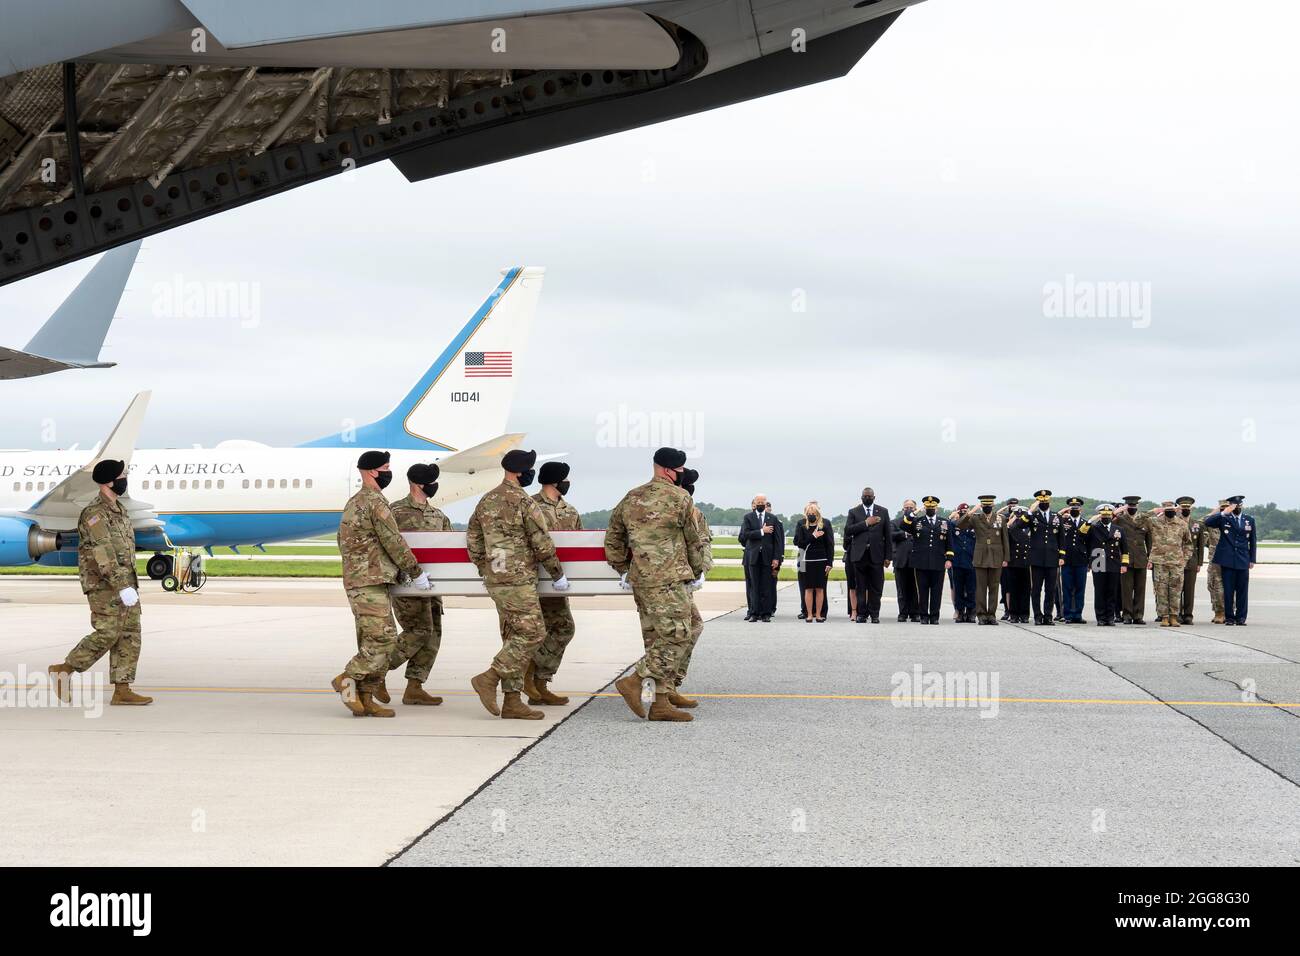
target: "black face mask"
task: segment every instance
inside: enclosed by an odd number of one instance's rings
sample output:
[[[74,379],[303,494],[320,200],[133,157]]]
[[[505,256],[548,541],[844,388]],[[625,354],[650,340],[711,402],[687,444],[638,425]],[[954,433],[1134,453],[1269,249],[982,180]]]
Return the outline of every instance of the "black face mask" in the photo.
[[[932,508],[926,508],[925,512],[928,517],[933,517],[936,513],[936,509]]]
[[[1173,518],[1176,513],[1174,509],[1166,509],[1162,512],[1166,518]]]
[[[984,505],[980,508],[986,515],[992,513],[993,509],[993,505]]]
[[[518,475],[518,483],[521,488],[531,485],[535,477],[536,469],[530,469]]]
[[[561,496],[567,495],[570,485],[570,481],[566,479],[555,484],[555,486]]]
[[[1080,508],[1074,507],[1070,509],[1071,515],[1077,517],[1080,513]]]
[[[1047,511],[1050,507],[1050,502],[1040,502],[1038,506],[1040,510]]]
[[[1137,505],[1129,505],[1126,510],[1131,515],[1136,513],[1137,509]]]
[[[873,504],[875,500],[873,496],[868,496],[864,495],[861,500],[865,506],[869,507]]]
[[[436,494],[439,486],[437,482],[432,482],[421,486],[421,490],[425,494],[427,498],[433,498]]]
[[[123,476],[116,479],[110,486],[112,491],[119,496],[125,495],[128,487],[128,482],[127,477]]]
[[[386,488],[391,483],[392,477],[391,471],[379,471],[376,476],[376,483],[381,490]]]
[[[1180,510],[1183,517],[1190,517],[1190,508],[1185,508]]]
[[[1242,505],[1238,505],[1233,507],[1232,512],[1234,514],[1240,514],[1242,510]]]

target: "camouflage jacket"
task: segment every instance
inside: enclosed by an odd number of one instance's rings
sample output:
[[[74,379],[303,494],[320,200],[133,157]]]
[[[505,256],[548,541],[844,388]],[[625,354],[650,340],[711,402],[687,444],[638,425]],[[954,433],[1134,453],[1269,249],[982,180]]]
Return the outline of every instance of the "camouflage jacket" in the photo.
[[[410,494],[390,504],[390,510],[399,530],[403,532],[440,532],[453,530],[451,522],[441,510],[427,502],[423,504],[416,502]]]
[[[559,531],[582,530],[581,520],[577,511],[562,497],[553,503],[544,493],[539,491],[531,497],[537,503],[542,514],[548,531]]]
[[[1152,520],[1151,515],[1141,512],[1132,515],[1122,512],[1113,517],[1114,522],[1123,532],[1127,541],[1132,565],[1138,568],[1145,568],[1150,561],[1150,552],[1152,541]]]
[[[546,519],[536,502],[515,482],[504,479],[501,484],[486,493],[475,508],[468,525],[467,546],[470,558],[489,586],[533,584],[538,580],[537,565],[542,565],[554,581],[564,574],[547,530]]]
[[[1211,529],[1206,528],[1201,519],[1193,517],[1183,518],[1189,525],[1192,551],[1184,570],[1198,570],[1204,562],[1205,547],[1206,537]]]
[[[694,507],[688,494],[665,479],[656,478],[631,490],[613,509],[605,539],[606,561],[620,573],[626,573],[632,585],[654,586],[694,580],[705,571],[703,540],[693,514]]]
[[[400,534],[387,500],[380,491],[363,486],[346,504],[341,518],[337,539],[343,563],[343,586],[348,589],[366,586],[395,583],[400,571],[413,579],[421,573],[420,565]]]
[[[1151,546],[1149,559],[1152,564],[1161,565],[1176,565],[1181,568],[1186,566],[1191,556],[1192,546],[1191,534],[1187,521],[1176,515],[1172,518],[1158,517],[1151,521]]]
[[[1208,526],[1204,524],[1204,517],[1200,521],[1203,532],[1203,541],[1205,549],[1205,554],[1212,560],[1216,550],[1221,533],[1220,529]]]
[[[713,569],[712,535],[710,526],[698,507],[692,508],[698,533],[700,535],[703,552],[703,566],[706,573]]]
[[[131,521],[120,501],[110,501],[98,494],[96,499],[81,512],[78,524],[79,545],[78,558],[80,581],[84,594],[100,588],[111,588],[115,590],[138,586],[135,561],[135,541]]]

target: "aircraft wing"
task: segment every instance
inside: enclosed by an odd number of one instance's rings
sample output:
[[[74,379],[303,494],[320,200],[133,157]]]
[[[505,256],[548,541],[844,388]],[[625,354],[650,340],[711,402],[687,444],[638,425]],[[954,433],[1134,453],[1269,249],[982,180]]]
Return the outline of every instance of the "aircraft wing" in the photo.
[[[525,433],[508,433],[441,459],[437,462],[440,472],[471,474],[486,470],[499,469],[502,456],[510,450],[518,446],[525,436]]]
[[[0,380],[17,379],[37,376],[63,370],[78,368],[104,368],[113,366],[117,363],[105,362],[98,362],[91,364],[82,364],[53,359],[23,351],[0,347]]]
[[[95,463],[105,458],[125,460],[128,469],[151,393],[147,391],[137,394],[108,437],[88,462],[63,480],[20,515],[51,531],[75,531],[81,511],[98,495],[98,485],[93,481],[92,472]],[[132,500],[129,495],[120,498],[136,529],[163,526],[149,504]]]

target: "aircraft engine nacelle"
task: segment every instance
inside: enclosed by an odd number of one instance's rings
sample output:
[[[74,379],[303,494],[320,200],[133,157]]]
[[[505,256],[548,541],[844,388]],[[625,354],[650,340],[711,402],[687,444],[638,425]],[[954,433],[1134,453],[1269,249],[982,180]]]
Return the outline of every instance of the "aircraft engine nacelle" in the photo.
[[[32,522],[24,519],[11,517],[0,517],[0,566],[19,566],[31,564],[44,555],[57,551],[60,545],[59,534],[42,529]]]

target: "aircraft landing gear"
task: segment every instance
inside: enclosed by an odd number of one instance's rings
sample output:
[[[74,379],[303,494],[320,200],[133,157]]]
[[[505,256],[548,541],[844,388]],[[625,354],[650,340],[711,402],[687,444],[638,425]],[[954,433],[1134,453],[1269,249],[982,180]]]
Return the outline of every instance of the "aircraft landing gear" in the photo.
[[[161,580],[172,574],[174,566],[173,557],[168,554],[156,553],[146,562],[146,570],[150,580]]]

